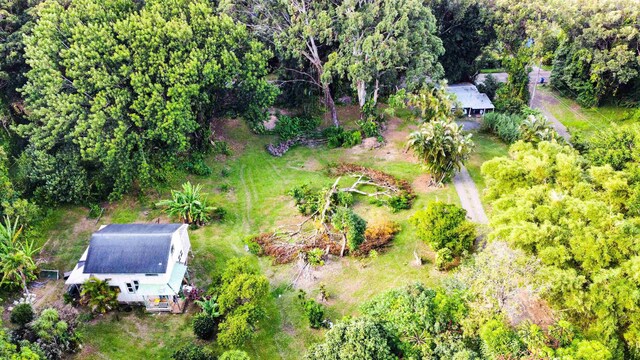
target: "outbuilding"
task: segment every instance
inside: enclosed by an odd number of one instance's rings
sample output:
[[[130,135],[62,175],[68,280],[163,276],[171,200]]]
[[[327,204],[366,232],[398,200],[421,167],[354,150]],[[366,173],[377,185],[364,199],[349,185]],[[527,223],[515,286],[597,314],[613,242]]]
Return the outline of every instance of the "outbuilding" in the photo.
[[[494,106],[489,98],[486,94],[479,92],[476,86],[470,83],[463,83],[459,84],[448,85],[446,89],[451,94],[455,95],[457,102],[452,109],[454,112],[457,108],[461,108],[466,116],[481,116],[486,113],[494,110]]]

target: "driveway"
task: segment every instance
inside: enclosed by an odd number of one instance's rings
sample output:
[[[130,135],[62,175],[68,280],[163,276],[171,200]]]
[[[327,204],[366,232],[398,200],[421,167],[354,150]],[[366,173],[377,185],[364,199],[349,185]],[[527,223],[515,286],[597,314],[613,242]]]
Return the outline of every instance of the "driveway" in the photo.
[[[460,199],[461,205],[467,212],[467,217],[472,221],[481,224],[488,224],[488,218],[482,205],[477,187],[470,176],[466,168],[463,165],[461,169],[453,178],[453,183]]]
[[[532,108],[540,110],[552,124],[558,134],[562,137],[569,143],[571,135],[566,127],[557,119],[550,112],[547,107],[549,105],[557,104],[558,100],[552,95],[542,93],[538,91],[534,92],[534,88],[539,81],[540,78],[544,78],[546,83],[548,84],[551,72],[540,68],[536,66],[533,66],[529,76],[530,81],[529,90],[533,96],[531,100],[530,105]],[[497,73],[492,74],[498,82],[507,82],[508,77],[507,73]],[[483,83],[488,74],[479,74],[476,79],[476,84]]]

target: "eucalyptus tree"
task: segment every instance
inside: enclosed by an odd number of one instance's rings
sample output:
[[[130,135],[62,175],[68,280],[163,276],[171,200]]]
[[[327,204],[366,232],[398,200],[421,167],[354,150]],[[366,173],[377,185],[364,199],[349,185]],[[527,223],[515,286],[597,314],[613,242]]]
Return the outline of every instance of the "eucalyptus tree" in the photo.
[[[444,53],[442,42],[436,34],[436,21],[428,6],[421,0],[344,0],[337,7],[336,12],[338,48],[329,57],[328,67],[339,75],[346,75],[357,94],[359,106],[364,107],[366,100],[376,104],[382,87],[387,87],[393,90],[404,80],[410,89],[419,88],[428,81],[440,79],[445,74],[437,58]]]
[[[240,2],[229,0],[224,0],[218,5],[221,11],[230,14],[236,19],[250,27],[257,36],[275,48],[277,54],[284,60],[294,60],[298,63],[299,67],[286,67],[284,70],[300,75],[296,81],[303,81],[316,87],[322,91],[325,105],[329,111],[334,125],[339,126],[336,108],[331,89],[333,77],[326,67],[327,59],[326,55],[332,48],[336,42],[336,3],[329,0],[248,0]]]

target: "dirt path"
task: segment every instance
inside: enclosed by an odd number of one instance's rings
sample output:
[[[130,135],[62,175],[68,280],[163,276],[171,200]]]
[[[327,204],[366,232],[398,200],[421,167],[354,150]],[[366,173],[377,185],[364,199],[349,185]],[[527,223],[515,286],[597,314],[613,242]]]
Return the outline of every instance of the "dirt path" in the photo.
[[[467,215],[471,221],[482,224],[488,224],[488,219],[481,202],[478,190],[475,184],[471,178],[466,168],[463,166],[459,172],[454,176],[453,183],[460,199],[462,207],[467,211]]]

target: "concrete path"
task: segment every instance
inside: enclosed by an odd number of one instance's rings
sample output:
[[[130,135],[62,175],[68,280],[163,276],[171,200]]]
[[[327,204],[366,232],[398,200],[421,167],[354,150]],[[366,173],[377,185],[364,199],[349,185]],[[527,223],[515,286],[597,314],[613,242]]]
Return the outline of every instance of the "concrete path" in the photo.
[[[477,223],[484,224],[488,224],[488,219],[483,207],[477,187],[471,178],[466,168],[463,166],[460,171],[454,176],[453,181],[454,186],[459,196],[462,207],[467,211],[467,215],[470,220]]]

